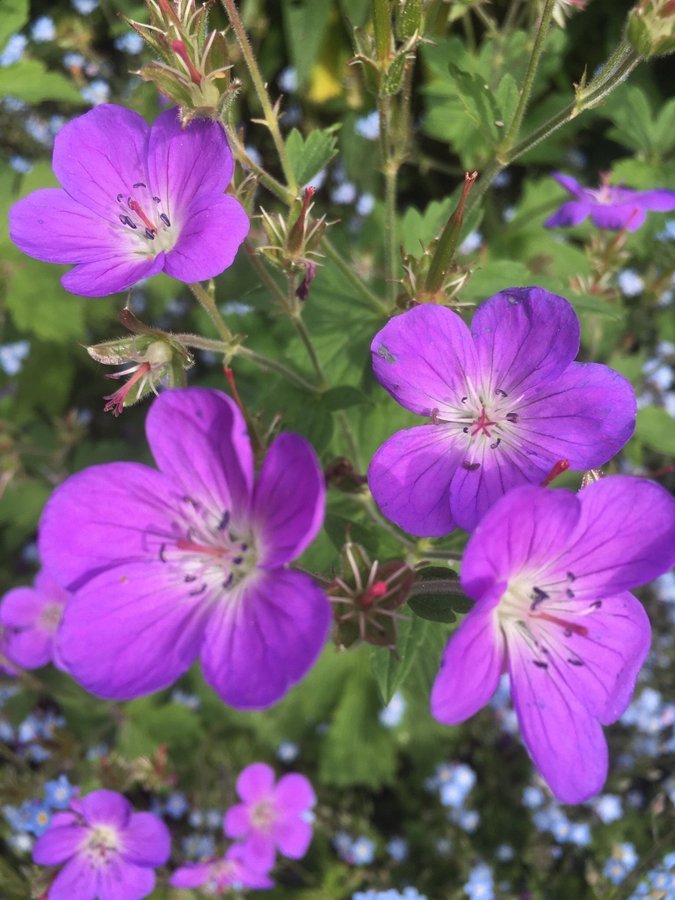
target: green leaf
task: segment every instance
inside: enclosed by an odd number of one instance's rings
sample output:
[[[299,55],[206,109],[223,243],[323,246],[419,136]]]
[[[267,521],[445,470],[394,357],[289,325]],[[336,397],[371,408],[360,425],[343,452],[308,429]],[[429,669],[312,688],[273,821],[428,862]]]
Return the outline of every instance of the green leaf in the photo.
[[[430,621],[448,623],[454,622],[457,619],[452,606],[452,595],[447,593],[428,594],[426,593],[410,597],[408,601],[408,605],[417,616]]]
[[[0,17],[0,51],[4,48],[9,38],[14,34],[28,21],[29,15],[29,4],[28,0],[3,0],[2,7],[2,13]]]
[[[23,59],[17,63],[0,69],[0,96],[12,96],[29,103],[37,103],[47,100],[58,100],[84,106],[85,101],[70,80],[60,73],[48,70],[41,61],[34,59]]]
[[[298,129],[293,128],[286,140],[286,147],[292,169],[299,184],[303,185],[310,181],[337,153],[337,140],[334,133],[335,129],[315,130],[304,140]]]
[[[7,286],[6,306],[15,324],[20,331],[33,334],[42,340],[68,345],[85,339],[85,306],[94,302],[90,299],[75,296],[67,292],[61,287],[58,277],[64,269],[36,262],[13,252],[19,260],[12,267]]]
[[[508,127],[512,120],[516,110],[519,98],[519,90],[516,82],[513,76],[510,72],[506,72],[500,81],[495,95],[495,99],[497,104],[504,127]]]
[[[324,521],[324,528],[335,548],[341,551],[347,539],[359,544],[372,556],[376,556],[378,544],[378,533],[376,528],[366,526],[338,514],[328,512]]]
[[[496,141],[499,133],[496,123],[500,118],[500,113],[489,86],[481,76],[472,74],[459,68],[451,62],[448,67],[450,74],[456,85],[458,99],[470,121],[487,137],[492,141]]]
[[[367,404],[372,405],[372,401],[361,391],[354,387],[349,385],[344,385],[329,389],[322,396],[323,402],[329,410],[334,411],[349,408],[358,405]]]
[[[651,406],[638,409],[635,437],[638,441],[655,451],[668,456],[675,456],[675,421],[664,408]]]
[[[289,47],[291,62],[297,73],[299,86],[303,86],[306,82],[319,54],[330,23],[332,0],[285,0],[282,7],[284,26]]]
[[[419,616],[415,616],[400,623],[398,644],[397,649],[398,658],[389,650],[382,648],[372,648],[371,653],[371,666],[379,690],[384,703],[389,703],[395,692],[399,689],[406,679],[415,661],[415,657],[424,645],[428,634],[429,622]]]

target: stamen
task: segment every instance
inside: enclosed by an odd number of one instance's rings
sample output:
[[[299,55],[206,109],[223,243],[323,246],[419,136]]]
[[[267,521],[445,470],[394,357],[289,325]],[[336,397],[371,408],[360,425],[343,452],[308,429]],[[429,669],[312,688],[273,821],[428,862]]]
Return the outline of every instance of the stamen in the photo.
[[[128,203],[129,208],[133,210],[136,213],[148,230],[152,232],[152,237],[156,233],[156,229],[153,224],[145,214],[137,201],[133,198],[129,198]]]
[[[225,552],[224,548],[218,548],[202,544],[193,543],[191,540],[179,539],[176,542],[176,548],[178,549],[210,556],[217,558],[221,558],[224,556]]]
[[[141,187],[145,189],[148,186],[144,183],[142,182],[138,182],[133,184],[133,188],[137,188]]]
[[[517,413],[512,412],[508,413],[507,413],[505,417],[507,421],[511,422],[512,423],[517,423],[519,418]]]
[[[155,231],[152,229],[146,228],[145,230],[145,234],[148,239],[153,240],[154,240],[155,235]]]
[[[497,438],[495,442],[491,444],[490,443],[490,448],[493,449],[497,449],[501,442],[501,438]]]
[[[507,399],[508,395],[504,390],[496,388],[495,392],[498,396],[502,396],[502,397]]]
[[[568,460],[562,459],[556,462],[548,474],[541,483],[541,486],[547,486],[556,478],[568,469],[570,464]]]
[[[533,610],[540,604],[546,600],[549,599],[549,595],[544,591],[538,587],[534,586],[532,592],[533,601],[530,608]]]
[[[472,463],[465,459],[462,463],[463,468],[469,471],[474,471],[480,468],[480,463],[476,462]]]
[[[548,663],[538,660],[533,660],[533,664],[538,667],[542,669],[548,669]]]
[[[581,659],[575,658],[568,658],[567,660],[568,664],[579,667],[584,665],[583,661]]]
[[[135,230],[139,227],[134,223],[130,217],[126,215],[120,215],[119,218],[121,223],[128,226]]]
[[[203,593],[207,590],[207,584],[204,582],[201,586],[201,587],[189,592],[188,593],[189,596],[197,596]]]
[[[585,626],[562,619],[545,612],[537,612],[535,613],[531,613],[531,618],[538,618],[547,621],[564,628],[567,636],[571,636],[572,632],[584,637],[588,636],[588,630]]]
[[[166,227],[170,227],[171,223],[168,217],[165,213],[160,213],[159,217]]]
[[[230,519],[230,515],[229,511],[225,511],[222,516],[220,521],[218,525],[218,530],[224,530],[229,523]]]

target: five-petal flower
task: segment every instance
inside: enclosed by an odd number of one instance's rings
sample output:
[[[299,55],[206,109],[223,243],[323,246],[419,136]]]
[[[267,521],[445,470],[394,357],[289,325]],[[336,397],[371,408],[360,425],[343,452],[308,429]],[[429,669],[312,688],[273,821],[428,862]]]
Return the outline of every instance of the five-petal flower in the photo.
[[[675,500],[659,485],[636,477],[612,476],[590,485],[579,493],[528,486],[513,489],[487,512],[469,541],[462,564],[462,586],[477,602],[448,643],[431,695],[432,714],[444,724],[460,724],[484,706],[495,692],[504,669],[508,669],[512,696],[525,743],[533,760],[559,800],[576,804],[599,792],[607,776],[608,758],[602,726],[617,721],[628,705],[650,644],[650,625],[644,607],[628,590],[653,579],[675,563]]]
[[[52,661],[59,667],[60,662],[55,641],[55,636],[70,594],[47,571],[43,570],[36,576],[33,587],[17,587],[6,593],[0,602],[0,622],[5,628],[8,656],[18,665],[26,669],[38,668]]]
[[[69,809],[53,816],[48,830],[37,840],[33,849],[33,862],[43,865],[64,865],[47,891],[49,900],[103,900],[140,900],[152,893],[155,885],[155,868],[166,864],[170,853],[170,834],[161,819],[150,813],[135,813],[130,803],[120,794],[107,790],[97,790],[79,799],[71,800]]]
[[[638,191],[622,186],[612,186],[604,182],[600,187],[591,189],[582,186],[571,176],[561,173],[554,173],[553,177],[572,195],[573,200],[567,202],[545,222],[545,227],[566,227],[578,225],[590,215],[592,221],[598,228],[612,230],[626,229],[629,233],[637,230],[645,223],[647,211],[667,212],[675,209],[675,191],[664,189],[654,189],[646,191]]]
[[[271,445],[255,484],[252,451],[243,417],[233,400],[213,389],[191,388],[167,390],[155,401],[148,414],[146,431],[159,470],[135,463],[113,463],[91,467],[68,478],[49,499],[41,520],[39,542],[42,560],[76,594],[67,606],[57,639],[65,668],[92,693],[115,699],[131,698],[170,686],[200,655],[206,679],[225,701],[238,708],[263,708],[275,702],[308,671],[324,645],[332,615],[326,595],[309,575],[286,568],[314,539],[323,520],[325,489],[323,475],[310,444],[299,435],[280,434]]]
[[[537,287],[505,289],[478,307],[469,330],[459,315],[441,306],[422,305],[392,319],[375,337],[371,346],[375,376],[401,405],[419,415],[431,417],[431,424],[397,432],[376,451],[367,476],[372,493],[384,514],[403,529],[420,536],[440,536],[459,526],[471,530],[491,505],[510,489],[525,483],[541,483],[562,459],[573,469],[584,470],[603,465],[622,448],[633,432],[637,407],[633,391],[627,379],[604,365],[574,362],[580,343],[579,322],[573,308],[565,299]]]
[[[212,120],[198,119],[182,129],[175,110],[164,111],[150,127],[136,112],[105,103],[63,126],[55,140],[52,167],[62,187],[36,190],[10,209],[10,237],[25,254],[44,261],[76,265],[62,277],[62,285],[70,292],[85,296],[102,296],[126,290],[140,280],[163,271],[182,282],[195,282],[214,277],[230,266],[249,229],[249,219],[238,201],[224,192],[233,174],[233,159],[223,128]]]

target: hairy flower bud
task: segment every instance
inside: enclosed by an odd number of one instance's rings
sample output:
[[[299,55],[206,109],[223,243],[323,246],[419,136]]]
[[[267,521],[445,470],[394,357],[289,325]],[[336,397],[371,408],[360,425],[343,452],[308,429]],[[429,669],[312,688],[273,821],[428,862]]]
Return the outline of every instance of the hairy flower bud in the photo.
[[[335,626],[335,640],[338,646],[345,649],[361,641],[395,650],[397,641],[397,620],[406,618],[395,611],[406,602],[415,578],[415,571],[401,560],[390,560],[383,563],[372,562],[364,548],[356,543],[348,542],[343,548],[341,555],[341,575],[334,579],[327,592],[333,605]]]

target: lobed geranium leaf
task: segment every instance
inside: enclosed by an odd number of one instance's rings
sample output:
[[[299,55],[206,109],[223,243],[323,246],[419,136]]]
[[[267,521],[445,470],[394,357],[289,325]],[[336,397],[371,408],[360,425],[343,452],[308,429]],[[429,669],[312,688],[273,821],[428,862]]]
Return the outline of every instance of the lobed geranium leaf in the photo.
[[[293,128],[286,139],[286,147],[293,172],[299,184],[303,185],[310,181],[337,154],[337,140],[334,133],[335,129],[314,130],[305,140],[298,129]]]

